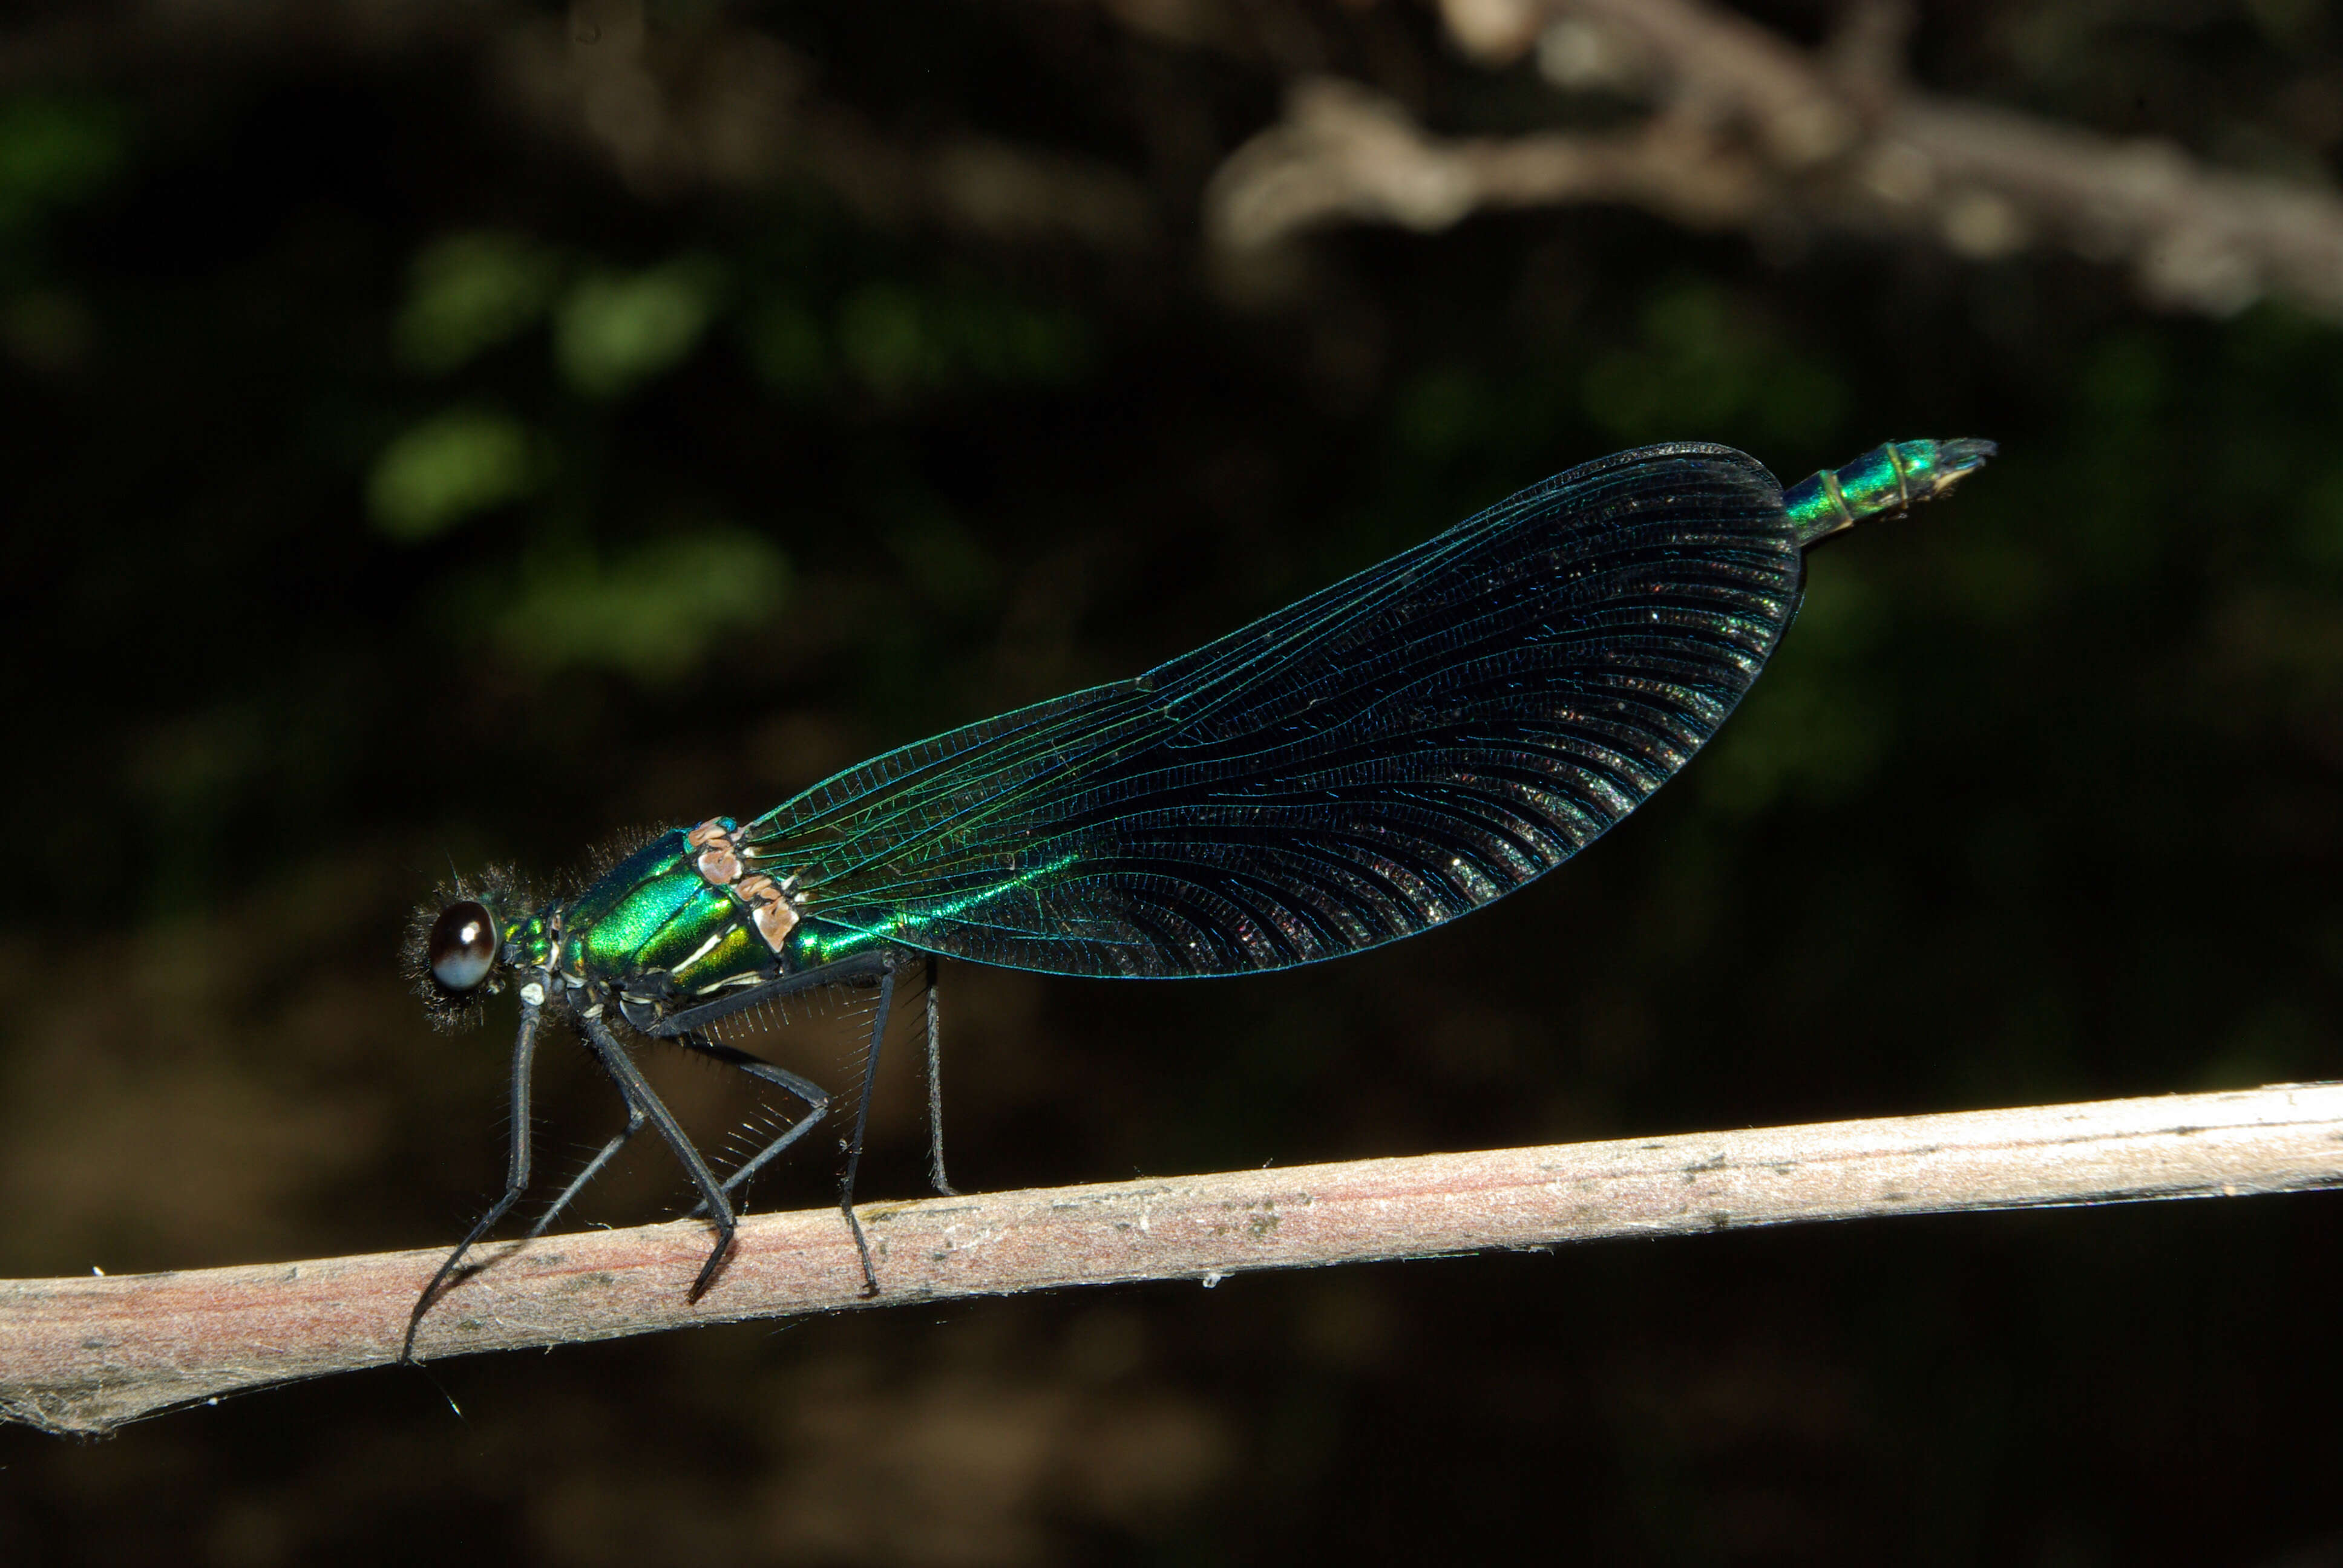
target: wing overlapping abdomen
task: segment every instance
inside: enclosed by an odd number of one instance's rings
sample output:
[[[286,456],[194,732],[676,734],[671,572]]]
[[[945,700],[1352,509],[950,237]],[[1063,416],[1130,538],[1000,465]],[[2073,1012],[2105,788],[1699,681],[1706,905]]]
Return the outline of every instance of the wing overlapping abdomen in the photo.
[[[1222,974],[1278,968],[1353,951],[1451,920],[1551,869],[1633,810],[1711,737],[1748,688],[1796,610],[1802,567],[1772,474],[1730,448],[1684,445],[1621,454],[1551,479],[1386,562],[1137,678],[1012,712],[893,752],[819,785],[742,830],[763,870],[799,877],[810,959],[888,941],[984,962],[1061,973],[1153,976]]]

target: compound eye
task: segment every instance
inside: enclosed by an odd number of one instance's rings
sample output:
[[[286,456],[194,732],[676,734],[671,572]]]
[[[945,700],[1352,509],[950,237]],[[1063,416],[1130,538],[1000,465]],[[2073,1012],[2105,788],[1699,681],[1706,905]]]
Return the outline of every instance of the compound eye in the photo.
[[[492,915],[483,904],[468,900],[450,904],[434,921],[427,938],[426,959],[433,978],[444,990],[459,994],[473,990],[486,980],[493,968],[498,943]]]

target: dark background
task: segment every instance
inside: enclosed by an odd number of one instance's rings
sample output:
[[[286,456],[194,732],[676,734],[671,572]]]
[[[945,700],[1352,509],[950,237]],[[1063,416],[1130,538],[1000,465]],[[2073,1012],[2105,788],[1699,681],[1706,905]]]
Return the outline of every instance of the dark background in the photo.
[[[947,968],[943,998],[955,1175],[974,1189],[2331,1077],[2343,960],[2343,334],[2279,298],[2219,318],[2145,306],[2123,269],[2038,246],[1981,260],[1907,235],[1690,229],[1617,206],[1479,216],[1440,234],[1339,226],[1265,259],[1225,256],[1202,233],[1205,182],[1305,70],[1374,82],[1443,131],[1516,131],[1626,113],[1464,58],[1414,5],[917,3],[558,8],[412,5],[51,5],[0,25],[0,625],[5,625],[8,863],[0,898],[0,1271],[121,1272],[449,1243],[498,1186],[509,1000],[475,1034],[432,1034],[397,970],[402,922],[455,863],[558,875],[618,832],[762,809],[877,749],[1156,662],[1582,459],[1662,437],[1732,442],[1793,479],[1891,437],[1989,436],[2005,456],[1948,503],[1816,556],[1805,614],[1743,710],[1674,786],[1564,870],[1475,919],[1353,960],[1265,979],[1159,986]],[[0,1431],[0,1557],[11,1562],[1021,1563],[1456,1560],[2325,1563],[2340,1560],[2337,1199],[2305,1197],[1866,1223],[880,1312],[437,1364],[378,1372],[232,1399],[88,1444]],[[1931,89],[2318,187],[2343,146],[2343,22],[2318,3],[2011,4],[1921,12],[1910,70]],[[629,131],[630,50],[713,116],[736,77],[783,106],[789,159],[709,133],[697,163]],[[616,1101],[568,1050],[548,1059],[543,1138],[558,1179],[616,1121]],[[890,1075],[866,1195],[920,1191],[912,1081]],[[587,1204],[603,1223],[679,1212],[680,1181],[645,1146]],[[662,1082],[719,1130],[755,1111],[733,1083],[659,1060]],[[764,1206],[820,1203],[827,1162],[799,1158],[759,1188]],[[1787,2],[1752,15],[1805,48],[1838,8]],[[841,1081],[820,1041],[782,1059]]]

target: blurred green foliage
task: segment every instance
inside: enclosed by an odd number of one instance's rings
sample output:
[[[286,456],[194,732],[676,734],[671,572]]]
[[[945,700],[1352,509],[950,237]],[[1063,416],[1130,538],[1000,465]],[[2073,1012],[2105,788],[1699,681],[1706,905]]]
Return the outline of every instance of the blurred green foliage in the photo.
[[[1638,342],[1596,354],[1583,374],[1584,406],[1598,425],[1629,445],[1679,437],[1684,430],[1745,431],[1744,444],[1761,448],[1784,444],[1808,448],[1843,427],[1849,396],[1841,378],[1785,342],[1784,334],[1757,321],[1712,280],[1679,279],[1655,286],[1642,306]]]
[[[1767,668],[1765,681],[1735,716],[1731,744],[1718,744],[1699,779],[1703,799],[1732,817],[1753,818],[1789,799],[1809,807],[1825,808],[1859,792],[1894,747],[1893,689],[1868,674],[1865,667],[1886,631],[1887,608],[1841,548],[1825,548],[1808,558],[1808,596],[1781,651]]]
[[[789,578],[787,558],[769,539],[735,529],[688,533],[648,542],[605,563],[587,550],[554,550],[523,558],[515,598],[492,614],[497,643],[522,662],[548,674],[571,666],[617,670],[651,686],[670,683],[695,668],[711,647],[732,636],[754,638],[783,612]]]
[[[588,397],[612,398],[674,366],[690,352],[715,313],[721,286],[720,268],[710,257],[688,256],[640,272],[589,271],[568,289],[555,313],[553,338],[557,364],[570,386]]]
[[[1055,387],[1081,379],[1094,354],[1089,333],[1077,316],[1037,307],[1001,291],[950,282],[925,286],[888,279],[854,287],[820,313],[784,286],[769,286],[745,321],[745,342],[760,375],[776,389],[800,398],[816,397],[841,373],[880,399],[893,401],[977,385]]]
[[[96,333],[89,311],[75,290],[56,281],[49,240],[52,217],[100,196],[121,177],[132,150],[131,117],[122,106],[96,94],[0,93],[0,350],[22,366],[47,374],[68,374],[86,362]]]
[[[408,298],[392,325],[394,347],[401,363],[427,374],[445,374],[521,334],[542,318],[551,304],[564,269],[558,254],[519,235],[492,230],[458,234],[434,242],[414,258]]]
[[[119,174],[129,146],[127,118],[119,106],[104,99],[19,93],[0,98],[0,240],[22,230],[45,210],[84,200],[105,189]]]
[[[548,463],[528,430],[508,414],[478,408],[451,410],[410,428],[386,447],[376,460],[367,485],[368,510],[379,529],[397,539],[414,541],[435,537],[472,515],[528,494],[543,481]]]

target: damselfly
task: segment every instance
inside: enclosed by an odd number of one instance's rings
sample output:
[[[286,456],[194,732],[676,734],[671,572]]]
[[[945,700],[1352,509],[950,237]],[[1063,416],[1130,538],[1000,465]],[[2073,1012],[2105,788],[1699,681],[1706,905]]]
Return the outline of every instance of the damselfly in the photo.
[[[625,1101],[627,1121],[533,1225],[538,1235],[644,1125],[653,1126],[689,1174],[717,1237],[691,1296],[711,1286],[732,1243],[741,1186],[824,1119],[831,1096],[809,1080],[718,1040],[711,1027],[761,1005],[829,988],[876,989],[876,1006],[838,1195],[870,1293],[880,1280],[852,1203],[880,1048],[900,976],[925,976],[932,1181],[948,1193],[940,1155],[934,967],[940,956],[1055,974],[1172,979],[1261,972],[1351,954],[1429,929],[1498,899],[1561,864],[1644,801],[1719,729],[1769,658],[1800,605],[1805,548],[1851,525],[1942,494],[1996,451],[1989,441],[1894,442],[1787,490],[1756,460],[1725,447],[1681,443],[1618,453],[1547,480],[1386,561],[1142,675],[1013,711],[897,749],[825,780],[749,822],[719,816],[661,833],[571,897],[533,906],[500,879],[458,889],[419,915],[409,948],[418,990],[441,1021],[459,1021],[507,983],[519,999],[507,1185],[417,1301],[406,1341],[467,1254],[529,1186],[532,1052],[548,1021],[572,1024]],[[741,1070],[806,1107],[740,1166],[719,1178],[639,1072],[628,1037],[665,1039]]]

